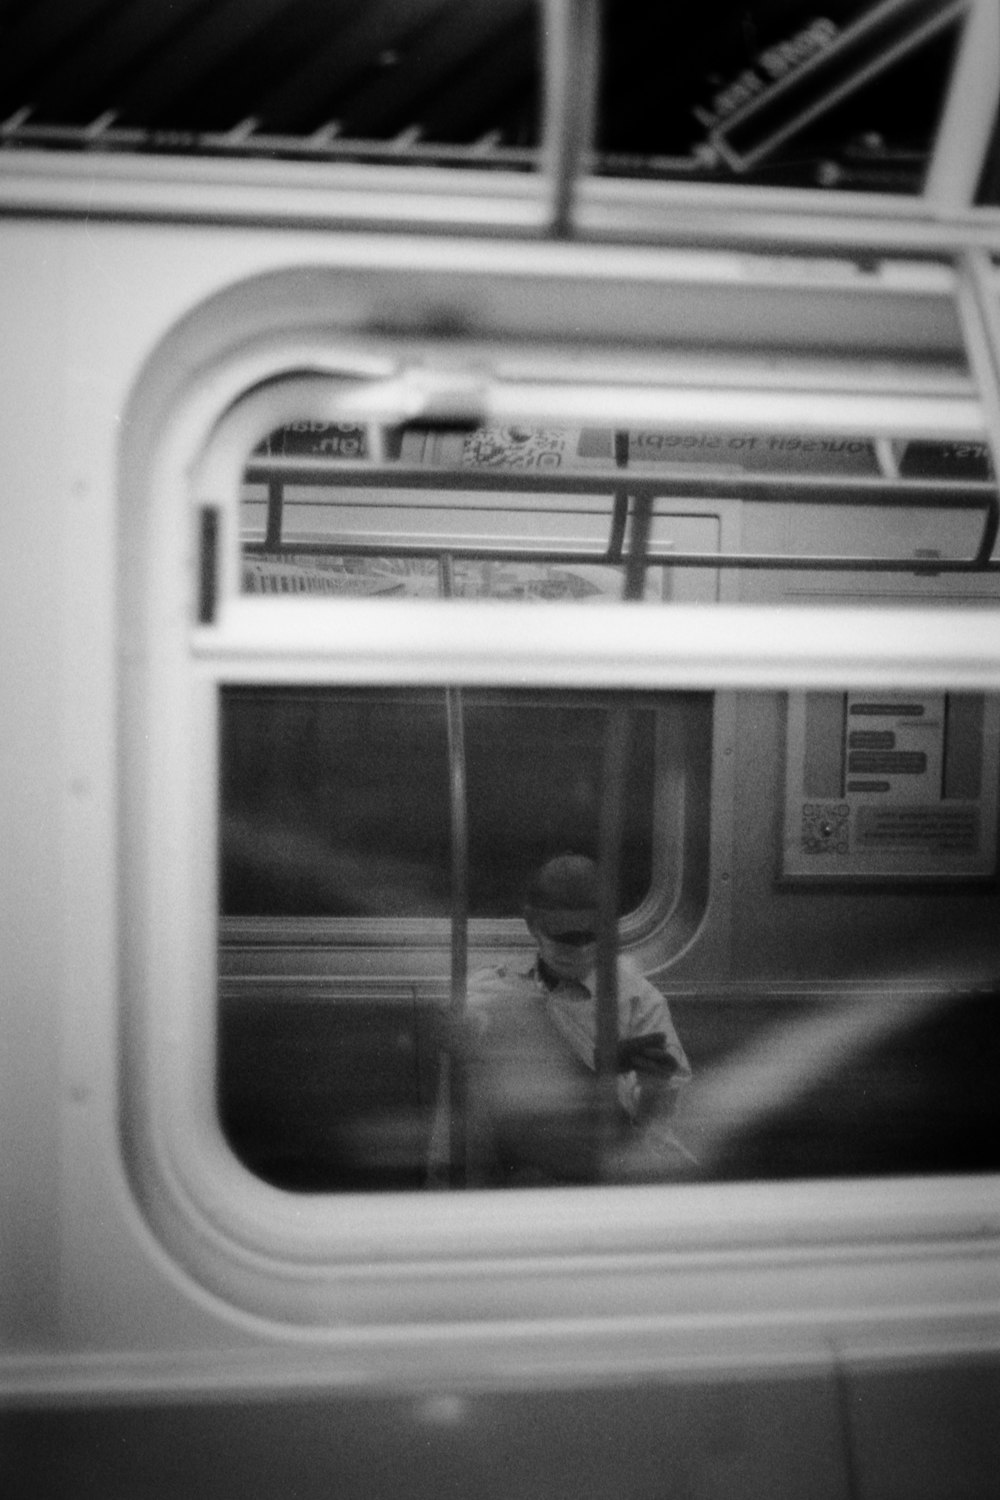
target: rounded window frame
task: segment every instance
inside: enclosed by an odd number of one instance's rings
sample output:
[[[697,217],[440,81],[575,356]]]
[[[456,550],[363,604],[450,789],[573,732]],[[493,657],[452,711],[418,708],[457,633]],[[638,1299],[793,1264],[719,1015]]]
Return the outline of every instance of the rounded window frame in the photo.
[[[912,1193],[895,1191],[887,1225],[884,1187],[853,1183],[821,1202],[807,1184],[670,1187],[667,1193],[618,1187],[614,1222],[591,1232],[587,1254],[606,1298],[594,1300],[593,1277],[568,1286],[562,1271],[579,1256],[579,1222],[591,1189],[534,1195],[529,1210],[513,1218],[504,1194],[305,1200],[263,1184],[238,1164],[225,1141],[214,1108],[213,1008],[203,1003],[216,985],[215,892],[203,831],[215,822],[216,775],[188,773],[215,746],[215,676],[205,665],[212,630],[192,618],[198,588],[197,510],[217,494],[202,488],[220,422],[261,385],[308,368],[326,372],[338,327],[317,334],[315,287],[293,270],[271,279],[268,305],[246,313],[244,285],[196,311],[154,354],[133,396],[122,463],[121,636],[122,1137],[132,1187],[161,1245],[208,1294],[270,1323],[314,1328],[407,1321],[433,1307],[436,1286],[453,1321],[490,1306],[495,1317],[516,1316],[525,1294],[504,1307],[519,1267],[548,1265],[553,1313],[596,1315],[618,1305],[613,1275],[624,1265],[734,1242],[750,1245],[789,1234],[821,1246],[834,1216],[843,1233],[845,1212],[864,1234],[902,1233],[922,1211]],[[699,606],[679,606],[666,644],[612,605],[599,634],[571,611],[538,666],[537,683],[572,684],[579,660],[584,680],[614,683],[625,662],[630,686],[735,688],[756,654],[759,686],[788,683],[787,612],[762,609],[735,649],[722,650],[736,622],[727,606],[697,619]],[[425,681],[460,608],[471,638],[448,658],[451,674],[481,656],[492,629],[501,629],[501,671],[518,661],[516,606],[465,608],[449,602],[419,610],[428,638],[406,665],[413,681]],[[817,645],[795,652],[791,686],[836,681],[845,653],[867,659],[874,682],[889,656],[912,662],[914,644],[882,618],[883,650],[873,659],[865,641],[866,624],[850,613]],[[338,667],[344,681],[401,680],[379,655],[405,622],[386,623],[387,635],[368,640],[380,607],[351,605]],[[1000,639],[985,631],[968,670],[976,684],[997,685]],[[488,321],[497,322],[496,295],[485,274],[478,285]],[[340,331],[345,345],[363,343],[357,308]],[[222,639],[231,660],[256,649],[252,634],[243,643]],[[939,657],[959,654],[962,628],[935,647]],[[246,314],[234,329],[226,320],[234,305]],[[440,267],[440,296],[447,292],[448,268]],[[917,661],[911,670],[926,681],[929,668]],[[378,354],[387,337],[377,332],[370,340]],[[415,280],[426,297],[427,272]],[[499,1255],[508,1277],[495,1277]],[[260,680],[278,680],[270,666]]]

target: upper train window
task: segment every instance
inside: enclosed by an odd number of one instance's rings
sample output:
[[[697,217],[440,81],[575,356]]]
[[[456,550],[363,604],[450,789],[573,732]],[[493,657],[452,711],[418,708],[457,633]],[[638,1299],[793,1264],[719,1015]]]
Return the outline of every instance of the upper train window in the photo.
[[[823,592],[830,602],[868,599],[987,600],[994,597],[993,557],[999,519],[989,446],[974,437],[955,440],[818,431],[518,426],[457,428],[412,426],[386,430],[364,425],[302,421],[274,430],[255,450],[244,470],[240,496],[240,587],[243,595],[598,603],[620,599],[636,545],[643,554],[624,587],[646,603],[777,597],[797,588]],[[942,376],[939,388],[958,394],[960,381]],[[845,528],[843,507],[850,505],[851,525]]]
[[[709,0],[695,7],[658,9],[640,0],[563,4],[556,0],[428,0],[417,7],[380,4],[359,17],[349,5],[312,6],[293,0],[249,9],[236,27],[213,5],[164,10],[150,0],[122,0],[99,8],[24,9],[9,26],[0,89],[1,138],[5,147],[276,163],[291,182],[302,163],[465,169],[517,176],[553,172],[637,182],[763,186],[839,193],[941,197],[952,204],[997,203],[995,25],[990,0]]]
[[[636,514],[636,480],[676,463],[709,457],[689,435],[521,426],[458,428],[413,426],[386,431],[347,424],[299,422],[273,432],[250,457],[241,492],[242,589],[246,593],[594,602],[622,597],[622,559]],[[674,551],[711,554],[719,548],[719,513],[696,503],[686,508],[665,495],[653,509],[651,541],[667,563]],[[658,566],[642,579],[644,598],[714,598],[715,581]],[[870,443],[837,447],[865,467],[859,449],[873,457]],[[754,439],[729,437],[733,451]],[[805,466],[823,467],[818,452]]]

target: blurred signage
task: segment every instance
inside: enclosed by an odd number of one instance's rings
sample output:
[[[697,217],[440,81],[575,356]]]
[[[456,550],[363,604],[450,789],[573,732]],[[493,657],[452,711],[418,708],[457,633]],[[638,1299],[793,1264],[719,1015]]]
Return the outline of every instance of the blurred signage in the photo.
[[[816,879],[986,877],[996,872],[1000,702],[979,694],[896,695],[822,692],[790,694],[788,713],[783,872],[786,877]]]
[[[276,457],[363,458],[368,456],[368,443],[365,428],[359,425],[301,421],[273,431],[255,451],[255,455]]]
[[[897,446],[897,460],[901,478],[911,479],[984,481],[992,478],[992,468],[987,443],[973,441],[947,442],[911,441]]]
[[[873,441],[865,436],[775,432],[639,429],[617,434],[612,428],[537,428],[508,425],[468,430],[413,426],[386,433],[387,461],[425,467],[542,470],[636,469],[647,475],[651,469],[715,469],[729,473],[766,473],[887,477]],[[978,441],[899,441],[892,443],[892,464],[901,479],[986,482],[993,476],[988,445]],[[362,425],[302,421],[274,431],[254,452],[260,458],[367,459],[372,455],[367,433]]]

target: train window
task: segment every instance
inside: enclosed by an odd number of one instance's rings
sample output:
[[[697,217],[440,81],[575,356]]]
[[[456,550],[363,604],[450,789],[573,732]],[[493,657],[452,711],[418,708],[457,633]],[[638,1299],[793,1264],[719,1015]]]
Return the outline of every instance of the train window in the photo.
[[[731,564],[754,573],[740,588],[746,599],[818,593],[832,603],[858,597],[973,603],[996,597],[990,564],[996,538],[996,495],[989,450],[981,440],[879,439],[859,434],[650,428],[410,428],[385,431],[354,425],[303,421],[275,431],[257,448],[244,472],[240,506],[241,586],[245,594],[595,602],[619,598],[624,549],[642,521],[646,559],[639,592],[645,601],[718,600],[723,527],[736,555]],[[845,550],[841,505],[852,506],[851,547]]]
[[[879,693],[731,693],[727,706],[739,754],[729,804],[735,860],[715,877],[735,886],[724,946],[715,902],[703,912],[713,964],[707,973],[676,959],[651,987],[631,965],[617,974],[615,1094],[601,1098],[597,1065],[601,995],[595,977],[596,894],[574,896],[586,961],[570,974],[578,950],[545,946],[566,924],[532,895],[530,877],[558,850],[598,853],[598,722],[627,712],[633,741],[622,827],[619,934],[649,889],[651,867],[684,862],[683,829],[652,821],[651,738],[658,715],[697,720],[713,707],[707,695],[610,695],[583,703],[567,695],[462,693],[467,743],[468,915],[516,917],[519,933],[470,924],[471,958],[457,995],[415,927],[378,984],[371,984],[372,953],[359,965],[356,928],[303,977],[300,960],[241,975],[230,961],[220,979],[218,1099],[223,1125],[236,1156],[268,1183],[310,1193],[834,1177],[981,1172],[999,1169],[994,1035],[1000,702],[980,694]],[[222,868],[226,879],[233,802],[278,761],[285,823],[238,834],[265,859],[275,896],[263,908],[322,900],[326,910],[442,918],[452,904],[454,880],[444,695],[230,687],[223,694],[224,767]],[[662,955],[662,917],[637,950]]]
[[[840,968],[845,986],[880,986],[856,952],[878,971],[900,965],[900,934],[886,918],[886,883],[944,882],[961,969],[981,975],[991,953],[985,912],[996,886],[998,739],[995,705],[967,695],[616,693],[462,684],[324,684],[322,666],[297,683],[282,676],[291,608],[332,642],[345,605],[499,605],[724,602],[816,597],[845,608],[860,597],[884,608],[909,597],[949,608],[995,600],[998,505],[990,451],[970,424],[959,438],[838,426],[602,425],[356,420],[349,411],[401,402],[400,386],[357,383],[336,419],[319,415],[336,385],[313,380],[279,392],[282,409],[304,414],[269,430],[238,468],[237,551],[220,620],[253,619],[274,665],[262,680],[224,673],[219,683],[219,898],[217,1104],[226,1139],[238,1159],[269,1184],[315,1194],[466,1188],[975,1170],[988,1164],[975,1140],[992,1132],[978,1081],[957,1126],[942,1121],[948,1062],[920,1062],[900,1100],[892,1033],[845,1013],[833,1052],[805,991]],[[623,955],[649,955],[676,987],[679,959],[698,932],[736,930],[766,972],[791,960],[767,950],[768,885],[789,934],[801,922],[823,954],[793,958],[805,994],[778,1015],[769,999],[704,1023],[706,1007],[668,1000]],[[598,889],[569,903],[589,965],[571,980],[550,967],[545,919],[532,916],[531,877],[554,856],[614,866],[612,1000],[597,979]],[[944,1060],[981,1021],[982,996],[940,1008],[913,952],[915,998],[894,982],[886,1006],[903,1038],[927,1025]],[[737,824],[738,791],[724,764],[736,749],[749,805],[772,808],[735,871],[718,829],[724,816]],[[939,365],[918,395],[942,426],[968,422],[967,372]],[[901,1113],[877,1154],[849,1124],[878,1071]],[[853,906],[851,953],[833,957],[826,936]],[[608,748],[614,724],[627,724],[628,754],[612,777]],[[613,855],[601,812],[613,783],[619,787]],[[649,1046],[617,1069],[605,1054],[612,1033],[616,1049]],[[942,899],[894,893],[902,912]],[[462,377],[448,374],[446,404],[463,391]]]
[[[230,688],[222,690],[222,913],[228,916],[447,917],[450,911],[450,826],[447,705],[445,693],[349,693],[320,689]],[[575,848],[596,851],[603,728],[607,710],[596,700],[477,692],[462,695],[469,847],[469,916],[479,918],[520,917],[527,873],[552,850]],[[634,911],[649,897],[654,819],[655,712],[637,713],[626,778],[628,793],[624,854],[623,911]]]
[[[998,747],[996,703],[974,695],[827,693],[620,695],[487,688],[359,688],[229,681],[220,686],[220,924],[217,1100],[225,1135],[237,1158],[269,1184],[311,1193],[871,1175],[992,1170],[993,1113],[967,1037],[981,1037],[992,992],[989,908],[996,891]],[[623,591],[636,602],[821,599],[829,606],[918,600],[946,609],[996,600],[997,497],[990,449],[971,430],[961,439],[766,427],[379,424],[306,418],[271,429],[240,472],[238,595],[252,607],[297,594],[323,612],[354,601],[610,603]],[[625,712],[631,733],[618,835],[616,941],[665,965],[665,1033],[678,1051],[611,1075],[641,1096],[660,1066],[662,1115],[633,1126],[627,1152],[597,1064],[599,997],[591,984],[593,1093],[584,1089],[529,1007],[523,1039],[499,1024],[500,1062],[475,1030],[501,997],[518,1016],[545,967],[524,895],[531,875],[557,850],[598,857],[608,725]],[[776,1006],[772,992],[709,1010],[676,993],[679,955],[725,913],[730,932],[765,973],[794,966],[798,997]],[[927,978],[942,956],[912,946],[912,912],[949,909],[951,964],[978,979],[954,998]],[[879,1018],[815,1004],[815,988],[839,972],[845,988],[879,995]],[[966,385],[959,371],[937,371],[929,390],[962,413]],[[738,876],[712,828],[726,807],[744,853]],[[966,1107],[956,1112],[944,1100],[967,1065]],[[782,906],[783,953],[768,950],[774,902]],[[740,745],[736,779],[725,798],[725,759]],[[370,982],[373,950],[396,957]],[[891,1098],[891,1123],[871,1107],[872,1096]],[[847,921],[852,942],[839,954],[833,934]],[[311,953],[308,977],[296,976],[304,942]],[[638,582],[628,566],[637,546],[643,553]],[[706,983],[726,986],[728,959]]]
[[[994,587],[998,500],[988,435],[997,389],[978,329],[995,289],[980,255],[959,271],[924,261],[840,265],[552,245],[485,247],[489,274],[460,247],[426,236],[417,268],[370,264],[369,248],[335,247],[350,262],[233,287],[184,327],[140,390],[165,430],[128,426],[124,539],[123,1145],[136,1189],[157,1232],[206,1286],[278,1320],[355,1317],[345,1301],[377,1265],[389,1300],[400,1255],[427,1270],[502,1253],[574,1253],[569,1194],[610,1250],[655,1249],[672,1214],[693,1211],[687,1185],[993,1170],[987,1022],[996,988],[997,632]],[[580,983],[549,1030],[520,1002]],[[535,1188],[514,1216],[498,1188]],[[541,1160],[524,1159],[533,1121],[546,1143]],[[553,902],[549,856],[570,883]],[[535,1087],[558,1056],[553,1095]],[[522,1017],[529,1045],[504,1027]]]
[[[620,559],[635,507],[623,476],[648,469],[658,440],[669,444],[672,435],[520,426],[452,430],[417,426],[387,431],[343,424],[303,421],[272,432],[250,458],[241,491],[242,588],[245,593],[489,599],[592,602],[621,597]],[[677,549],[710,553],[718,548],[718,517],[709,510],[660,503],[653,524],[653,538],[662,555]],[[656,567],[645,578],[643,594],[652,601],[698,593],[704,579],[679,579]]]

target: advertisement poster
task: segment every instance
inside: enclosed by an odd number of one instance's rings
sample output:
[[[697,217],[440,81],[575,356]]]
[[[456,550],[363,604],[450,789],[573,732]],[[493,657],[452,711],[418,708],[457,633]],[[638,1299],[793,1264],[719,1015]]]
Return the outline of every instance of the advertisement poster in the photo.
[[[998,701],[979,694],[893,694],[820,692],[789,695],[788,713],[783,875],[789,879],[830,880],[987,878],[995,873],[997,849]]]

